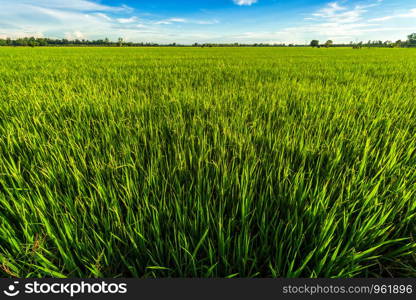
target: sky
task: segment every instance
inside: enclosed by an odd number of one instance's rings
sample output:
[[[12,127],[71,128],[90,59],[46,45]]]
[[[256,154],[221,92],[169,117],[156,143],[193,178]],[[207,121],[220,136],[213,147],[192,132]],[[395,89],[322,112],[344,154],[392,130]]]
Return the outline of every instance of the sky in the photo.
[[[108,38],[115,41],[120,37],[127,41],[137,42],[178,43],[186,44],[195,43],[231,42],[248,43],[307,43],[314,38],[323,41],[330,39],[337,43],[376,40],[405,40],[408,34],[416,31],[416,0],[340,0],[336,1],[318,0],[193,0],[100,0],[0,0],[0,38],[9,37],[13,38],[29,36],[74,39],[99,39]]]

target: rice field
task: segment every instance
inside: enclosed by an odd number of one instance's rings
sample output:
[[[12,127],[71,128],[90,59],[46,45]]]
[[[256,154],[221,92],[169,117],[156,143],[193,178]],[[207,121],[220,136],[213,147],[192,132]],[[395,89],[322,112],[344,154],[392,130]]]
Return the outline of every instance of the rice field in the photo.
[[[416,50],[412,49],[209,48],[4,48],[0,49],[0,277],[262,277],[415,277],[416,271]]]

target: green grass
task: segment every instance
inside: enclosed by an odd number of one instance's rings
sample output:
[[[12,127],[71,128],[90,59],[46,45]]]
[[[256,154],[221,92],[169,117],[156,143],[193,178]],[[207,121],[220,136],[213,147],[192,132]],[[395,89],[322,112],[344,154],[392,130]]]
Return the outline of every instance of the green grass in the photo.
[[[361,277],[416,276],[416,51],[411,49],[385,49],[183,48],[0,48],[0,275],[26,277]]]

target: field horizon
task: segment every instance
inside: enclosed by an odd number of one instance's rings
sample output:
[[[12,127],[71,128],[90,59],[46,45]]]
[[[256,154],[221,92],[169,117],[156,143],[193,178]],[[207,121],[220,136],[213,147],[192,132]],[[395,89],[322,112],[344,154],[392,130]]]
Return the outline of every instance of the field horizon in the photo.
[[[122,277],[155,278],[185,277],[230,278],[238,277],[293,278],[416,277],[416,49],[286,48],[199,48],[133,47],[129,48],[59,47],[14,48],[0,46],[0,215],[0,274],[4,277],[68,277],[107,278]]]

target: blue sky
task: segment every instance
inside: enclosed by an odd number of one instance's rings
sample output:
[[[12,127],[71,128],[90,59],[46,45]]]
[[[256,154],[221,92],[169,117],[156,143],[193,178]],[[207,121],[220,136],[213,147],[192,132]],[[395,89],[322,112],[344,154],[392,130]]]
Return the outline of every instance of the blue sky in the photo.
[[[0,37],[42,36],[46,37],[76,39],[96,39],[108,37],[113,40],[123,36],[124,40],[165,43],[239,42],[246,43],[264,42],[271,43],[304,43],[313,39],[325,40],[330,39],[338,42],[405,39],[408,34],[416,31],[416,0],[340,0],[336,1],[314,0],[182,0],[137,0],[0,0]]]

